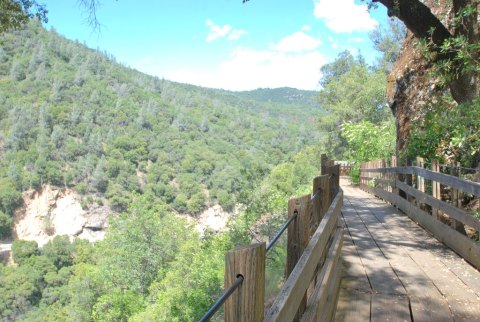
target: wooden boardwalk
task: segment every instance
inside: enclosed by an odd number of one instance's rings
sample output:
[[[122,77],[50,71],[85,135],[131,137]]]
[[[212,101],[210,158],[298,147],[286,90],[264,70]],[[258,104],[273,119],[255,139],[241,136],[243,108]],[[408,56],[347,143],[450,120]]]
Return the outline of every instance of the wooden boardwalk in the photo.
[[[342,252],[343,274],[339,299],[335,321],[457,321],[480,322],[480,273],[456,254],[434,238],[398,210],[379,199],[351,185],[345,180],[341,183],[344,191],[344,205],[342,212],[345,225],[345,238]]]

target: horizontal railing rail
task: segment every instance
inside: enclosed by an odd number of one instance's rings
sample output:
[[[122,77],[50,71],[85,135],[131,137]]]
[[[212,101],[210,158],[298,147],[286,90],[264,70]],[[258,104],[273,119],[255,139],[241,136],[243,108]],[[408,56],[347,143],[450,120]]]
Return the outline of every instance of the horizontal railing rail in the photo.
[[[371,161],[361,165],[360,187],[365,190],[395,205],[437,238],[452,249],[478,269],[480,269],[480,244],[477,240],[480,230],[480,218],[474,215],[472,211],[463,207],[464,196],[471,199],[480,198],[480,184],[457,177],[459,166],[455,165],[450,168],[451,174],[440,173],[440,164],[434,160],[429,164],[431,169],[422,168],[425,164],[422,158],[417,158],[417,166],[396,166],[395,159],[388,168],[385,161]]]
[[[224,305],[224,313],[225,321],[246,321],[251,322],[264,321],[292,321],[295,316],[304,321],[318,321],[321,314],[327,320],[332,320],[335,312],[341,275],[340,273],[339,256],[343,241],[343,227],[340,218],[340,209],[343,203],[343,193],[339,187],[340,167],[322,155],[321,175],[313,179],[313,190],[311,194],[288,200],[288,219],[267,244],[263,243],[239,246],[229,251],[226,256],[225,277],[225,290],[200,321],[208,321]],[[286,282],[269,310],[265,313],[265,265],[267,252],[271,250],[285,231],[287,231],[287,257],[285,270]]]

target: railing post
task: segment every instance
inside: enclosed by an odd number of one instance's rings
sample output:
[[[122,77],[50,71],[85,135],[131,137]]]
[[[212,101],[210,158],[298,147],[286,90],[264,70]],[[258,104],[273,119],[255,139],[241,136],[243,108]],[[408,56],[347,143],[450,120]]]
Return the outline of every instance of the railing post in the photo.
[[[293,198],[288,201],[288,219],[295,215],[298,217],[288,226],[287,256],[285,274],[286,280],[296,265],[309,241],[309,228],[310,220],[309,215],[310,211],[310,195],[306,195],[298,198]],[[297,313],[295,321],[301,316],[306,307],[307,294],[305,294]]]
[[[395,181],[398,180],[398,174],[392,172],[391,175],[391,179],[394,183],[392,186],[392,193],[396,195],[400,194],[399,193],[398,188],[396,188],[396,186]],[[397,158],[396,156],[392,156],[391,159],[391,167],[397,167]]]
[[[329,191],[329,175],[323,175],[313,178],[313,195],[320,193],[315,199],[313,203],[313,212],[314,216],[315,230],[318,225],[323,218],[329,207],[329,198],[330,200]]]
[[[440,183],[432,180],[432,196],[437,199],[441,200],[441,190]],[[432,171],[440,173],[440,168],[438,160],[432,160],[431,169]],[[432,208],[432,214],[436,219],[440,220],[441,214],[439,210],[435,208]]]
[[[418,190],[424,193],[425,191],[425,179],[422,177],[417,175],[417,190]],[[420,157],[417,156],[416,159],[417,167],[424,168],[425,162],[424,163],[424,158]],[[417,201],[417,204],[420,209],[425,210],[425,204],[423,204]]]
[[[462,207],[462,201],[463,195],[461,191],[457,189],[453,188],[451,188],[451,198],[452,204],[456,207],[461,209]],[[460,162],[453,162],[451,165],[451,169],[450,173],[452,176],[459,177],[460,175]],[[453,219],[453,228],[457,231],[465,235],[466,235],[466,233],[465,228],[463,223]]]
[[[328,158],[326,154],[321,154],[321,175],[325,175],[326,173],[326,169],[327,165],[326,165]]]
[[[225,321],[230,322],[252,322],[263,321],[264,315],[265,275],[265,260],[266,250],[265,243],[258,243],[249,245],[236,247],[228,252],[226,256],[225,279],[225,289],[230,287],[240,275],[244,278],[243,282],[239,287],[225,302]]]

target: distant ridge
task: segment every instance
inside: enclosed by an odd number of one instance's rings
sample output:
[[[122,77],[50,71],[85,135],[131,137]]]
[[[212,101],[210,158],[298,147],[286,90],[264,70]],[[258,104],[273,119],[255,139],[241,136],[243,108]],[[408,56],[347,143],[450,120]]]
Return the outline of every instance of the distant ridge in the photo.
[[[320,107],[319,103],[315,99],[317,93],[316,91],[304,90],[288,87],[281,87],[279,88],[261,88],[254,90],[249,91],[233,92],[238,96],[255,100],[260,101],[266,102],[286,104],[290,104],[314,107]]]

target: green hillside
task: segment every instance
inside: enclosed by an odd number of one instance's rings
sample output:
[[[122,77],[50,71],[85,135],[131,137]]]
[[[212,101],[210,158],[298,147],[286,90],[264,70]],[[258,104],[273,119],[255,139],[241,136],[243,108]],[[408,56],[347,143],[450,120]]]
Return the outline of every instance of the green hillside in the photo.
[[[13,210],[21,204],[21,191],[40,188],[46,184],[72,188],[83,195],[83,206],[106,199],[118,215],[111,218],[105,239],[92,244],[78,238],[72,241],[66,236],[57,236],[40,248],[35,241],[15,240],[11,248],[16,266],[0,264],[0,320],[10,321],[196,321],[202,316],[223,289],[224,253],[235,245],[251,241],[250,229],[261,215],[284,209],[289,196],[310,190],[312,176],[318,173],[317,150],[309,146],[317,144],[319,140],[315,130],[320,108],[307,102],[313,93],[291,89],[263,90],[244,93],[210,89],[167,81],[146,75],[117,63],[113,57],[64,38],[53,31],[46,31],[39,24],[31,23],[23,29],[0,35],[0,239],[9,236]],[[200,236],[187,221],[175,213],[196,214],[206,207],[218,203],[228,211],[238,203],[244,204],[243,211],[231,220],[228,231]],[[277,288],[284,270],[278,270],[266,290]],[[285,255],[280,250],[269,262],[270,267],[283,267],[275,263]],[[256,226],[260,234],[268,235],[263,228]],[[284,216],[281,210],[275,218]]]
[[[294,104],[302,106],[308,106],[315,107],[319,108],[319,104],[316,98],[319,92],[313,91],[309,91],[286,87],[271,89],[262,88],[250,91],[239,92],[236,94],[240,97],[243,97],[264,102],[278,103],[283,104]]]
[[[121,65],[110,55],[92,50],[32,23],[24,29],[1,35],[0,55],[0,177],[3,183],[20,191],[38,187],[45,183],[71,187],[82,193],[100,193],[106,196],[115,210],[124,211],[130,202],[132,194],[149,192],[180,212],[197,213],[208,205],[218,203],[227,209],[231,209],[241,191],[254,185],[277,164],[289,159],[294,153],[318,140],[313,131],[320,107],[307,103],[314,93],[290,89],[264,90],[243,93],[209,89],[167,81],[146,75]],[[3,212],[9,213],[18,200],[12,199],[1,203]]]

